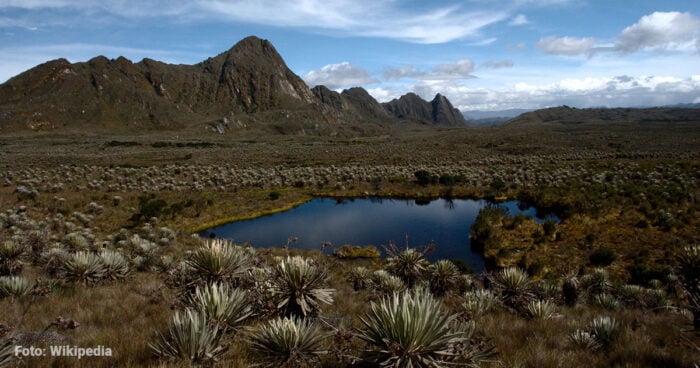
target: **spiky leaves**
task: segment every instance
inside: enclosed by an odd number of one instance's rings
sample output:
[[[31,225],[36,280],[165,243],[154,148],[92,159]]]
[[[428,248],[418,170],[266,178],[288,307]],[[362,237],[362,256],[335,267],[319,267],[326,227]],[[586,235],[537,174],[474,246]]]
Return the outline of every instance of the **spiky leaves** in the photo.
[[[7,297],[14,299],[18,299],[29,295],[33,292],[33,287],[26,278],[18,276],[4,276],[0,278],[0,299]]]
[[[90,252],[82,251],[74,254],[64,263],[63,268],[67,281],[74,282],[79,282],[85,285],[96,283],[104,277],[106,271],[104,263],[100,257]]]
[[[245,290],[237,288],[230,289],[226,284],[216,284],[209,284],[203,287],[198,287],[194,295],[190,298],[189,303],[197,310],[203,312],[209,321],[217,323],[228,328],[234,328],[240,325],[253,314],[252,309],[248,300],[248,294]]]
[[[354,290],[357,291],[365,289],[371,284],[371,277],[372,273],[368,269],[364,267],[355,267],[351,272],[348,278],[349,281],[352,282]]]
[[[413,285],[418,281],[425,271],[424,263],[426,263],[422,253],[413,248],[409,248],[387,259],[388,263],[386,269],[391,273],[399,277],[407,284],[409,288],[414,286]]]
[[[125,278],[131,271],[130,267],[129,262],[122,254],[114,251],[104,250],[98,254],[105,268],[104,277],[111,280],[115,280]]]
[[[327,274],[326,270],[307,258],[296,256],[284,259],[279,262],[274,269],[273,284],[273,289],[278,299],[277,307],[287,316],[291,315],[304,316],[317,313],[320,308],[320,303],[331,304],[333,301],[332,294],[335,290],[325,288]]]
[[[383,299],[377,303],[373,302],[369,313],[361,319],[364,326],[358,337],[375,348],[368,352],[368,358],[384,366],[401,367],[435,367],[459,361],[460,357],[456,350],[458,346],[465,342],[465,333],[453,330],[450,326],[458,315],[447,315],[442,312],[442,302],[433,298],[431,294],[423,289],[405,291],[401,294],[397,293]]]
[[[552,302],[548,300],[538,300],[529,302],[526,308],[526,312],[527,316],[531,318],[542,319],[548,319],[553,318],[556,314],[556,305]]]
[[[11,338],[3,337],[5,338],[0,338],[0,367],[4,367],[9,366],[14,362],[16,362],[15,348],[16,344]]]
[[[307,367],[319,365],[318,356],[326,352],[320,348],[327,335],[322,333],[318,325],[308,320],[292,317],[278,317],[269,321],[257,329],[253,330],[248,336],[251,349],[258,355],[262,366],[267,367]]]
[[[595,337],[597,342],[605,348],[609,348],[613,342],[615,342],[622,334],[624,332],[620,323],[615,318],[606,316],[602,316],[596,318],[591,321],[588,327],[589,332]]]
[[[194,252],[186,262],[186,263],[194,272],[199,277],[208,282],[217,282],[230,280],[243,275],[247,269],[251,267],[253,262],[251,251],[227,241],[215,239],[208,242],[205,246],[201,247]]]
[[[20,274],[23,268],[23,264],[22,260],[26,254],[26,248],[18,242],[11,240],[5,240],[0,246],[0,276],[11,276]]]
[[[700,334],[700,245],[693,245],[684,248],[684,250],[677,259],[677,274],[684,291],[688,298],[689,304],[689,308],[693,314],[695,332]]]
[[[463,296],[464,301],[462,306],[467,318],[470,320],[476,320],[487,313],[494,308],[498,300],[498,298],[491,290],[480,289],[479,290],[466,292]]]
[[[456,285],[460,274],[459,270],[452,261],[445,260],[440,260],[434,264],[430,265],[427,270],[429,284],[431,292],[437,296],[443,296]]]
[[[520,310],[529,302],[532,296],[531,289],[531,282],[526,272],[518,268],[512,267],[511,268],[503,269],[491,276],[491,281],[494,289],[499,293],[502,300],[506,306]]]
[[[155,344],[148,345],[156,355],[163,359],[194,364],[211,363],[217,361],[226,351],[219,343],[221,335],[218,324],[210,324],[205,313],[188,309],[182,313],[176,312],[171,321],[167,333],[163,334],[158,331]]]

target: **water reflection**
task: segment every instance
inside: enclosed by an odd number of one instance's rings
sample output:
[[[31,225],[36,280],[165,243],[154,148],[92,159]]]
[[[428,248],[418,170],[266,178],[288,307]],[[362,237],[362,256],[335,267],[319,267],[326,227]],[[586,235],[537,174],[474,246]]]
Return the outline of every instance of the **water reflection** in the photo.
[[[427,256],[431,260],[458,258],[463,260],[477,271],[484,270],[483,258],[471,250],[469,237],[470,229],[480,209],[490,204],[484,200],[441,199],[435,200],[399,200],[375,198],[367,199],[340,199],[318,198],[291,210],[255,219],[231,223],[204,231],[202,235],[206,237],[212,234],[241,243],[249,242],[256,247],[281,247],[286,246],[307,249],[323,249],[331,253],[333,247],[322,247],[329,242],[338,248],[342,244],[383,246],[392,242],[402,246],[408,238],[410,246],[424,246],[434,241],[436,249]],[[521,208],[522,204],[516,201],[509,201],[497,205],[507,208],[510,214],[522,214],[534,217],[541,223],[547,218],[537,216],[535,208]],[[292,237],[296,238],[295,242],[288,241]]]

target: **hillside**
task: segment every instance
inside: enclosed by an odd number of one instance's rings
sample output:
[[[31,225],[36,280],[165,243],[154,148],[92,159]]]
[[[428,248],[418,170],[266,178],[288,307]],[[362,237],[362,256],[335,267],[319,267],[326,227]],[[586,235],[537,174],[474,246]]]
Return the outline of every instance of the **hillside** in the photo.
[[[430,103],[415,95],[403,99],[400,109],[385,108],[361,88],[352,88],[339,93],[320,86],[310,89],[300,77],[291,71],[270,42],[253,36],[242,40],[225,52],[193,65],[173,65],[146,58],[136,64],[122,56],[114,60],[99,56],[85,62],[70,63],[66,58],[49,61],[12,78],[0,86],[0,133],[30,131],[95,132],[117,133],[136,132],[184,131],[225,133],[229,131],[258,130],[284,134],[341,135],[375,134],[390,124],[405,120],[442,125],[464,125],[466,121],[444,96],[439,95]]]
[[[561,106],[524,113],[508,121],[505,125],[522,125],[545,124],[573,125],[592,124],[616,124],[629,125],[651,123],[696,122],[700,122],[700,109],[664,107],[652,108],[591,108],[581,109],[565,106]]]

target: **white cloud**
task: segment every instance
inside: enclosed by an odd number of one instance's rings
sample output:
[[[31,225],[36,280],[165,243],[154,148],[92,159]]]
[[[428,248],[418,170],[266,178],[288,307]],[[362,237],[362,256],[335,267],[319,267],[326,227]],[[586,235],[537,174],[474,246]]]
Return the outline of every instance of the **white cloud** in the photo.
[[[462,59],[452,64],[442,64],[438,65],[433,69],[434,73],[430,77],[430,79],[458,79],[473,78],[472,72],[474,71],[474,64],[472,60],[466,59]]]
[[[511,60],[495,61],[490,60],[485,62],[484,62],[479,65],[479,68],[493,69],[510,68],[514,66],[514,64]]]
[[[509,25],[514,26],[520,26],[529,24],[530,22],[527,17],[523,14],[519,14],[513,18],[509,23]]]
[[[400,97],[398,93],[387,88],[383,88],[379,87],[380,88],[370,88],[366,90],[373,98],[379,102],[387,102],[393,99]]]
[[[309,86],[324,85],[330,89],[335,89],[362,86],[362,85],[378,83],[376,79],[370,77],[366,70],[355,66],[346,61],[336,64],[331,64],[324,66],[318,70],[308,72],[303,78]]]
[[[589,37],[584,38],[548,36],[539,40],[534,46],[548,54],[561,55],[567,55],[571,56],[584,54],[588,53],[596,42],[595,38]]]
[[[0,10],[19,8],[27,10],[65,10],[59,19],[49,12],[27,14],[24,20],[35,25],[83,22],[106,22],[109,16],[132,19],[150,19],[159,18],[168,22],[191,21],[231,21],[280,27],[291,27],[314,31],[322,31],[337,34],[387,38],[427,44],[440,43],[477,36],[483,28],[511,17],[505,7],[488,6],[476,11],[461,5],[423,5],[419,8],[407,7],[394,0],[290,0],[286,1],[272,0],[200,0],[196,1],[178,0],[114,0],[110,1],[86,0],[78,1],[56,0],[5,0],[0,6]]]
[[[531,83],[519,83],[499,88],[475,88],[451,81],[421,81],[409,88],[424,98],[432,98],[437,92],[447,96],[453,104],[463,112],[473,110],[502,110],[516,108],[542,108],[551,106],[568,105],[578,107],[633,107],[658,106],[692,102],[697,100],[700,93],[700,76],[681,78],[666,76],[623,76],[601,77],[567,78],[555,82],[539,84]]]
[[[677,49],[686,50],[690,49],[699,50],[700,40],[700,20],[689,13],[671,12],[655,12],[641,18],[637,23],[624,29],[615,42],[615,50],[628,53],[646,49]]]
[[[430,72],[422,71],[411,65],[395,68],[385,70],[383,74],[387,80],[404,79],[435,80],[458,80],[475,78],[472,74],[475,68],[473,61],[469,59],[461,59],[453,63],[443,64],[436,65]]]
[[[403,66],[398,68],[394,68],[386,69],[383,74],[385,78],[389,80],[407,78],[420,78],[426,75],[427,73],[423,71],[418,70],[415,66],[411,65],[406,65],[408,66]]]

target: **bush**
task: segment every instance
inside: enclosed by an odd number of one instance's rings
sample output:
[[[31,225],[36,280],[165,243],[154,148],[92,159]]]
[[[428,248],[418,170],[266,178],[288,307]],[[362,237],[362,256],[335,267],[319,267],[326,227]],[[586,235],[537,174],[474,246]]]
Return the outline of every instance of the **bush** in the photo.
[[[359,338],[374,347],[368,353],[369,360],[383,366],[402,367],[435,367],[446,366],[450,363],[461,366],[471,362],[460,361],[470,354],[459,354],[457,349],[464,348],[466,331],[455,331],[452,327],[457,315],[444,314],[441,302],[433,298],[431,294],[423,289],[407,291],[400,294],[395,293],[377,303],[371,302],[370,312],[361,319],[364,327],[360,333]]]
[[[419,170],[414,173],[414,175],[416,178],[416,183],[422,185],[434,184],[438,182],[438,177],[432,174],[426,170]]]
[[[155,344],[148,344],[155,354],[168,360],[188,362],[195,365],[216,362],[227,350],[219,344],[222,335],[218,325],[209,323],[207,317],[204,313],[187,309],[182,315],[176,311],[166,334],[157,333],[157,340]]]
[[[601,246],[590,254],[589,260],[592,265],[598,267],[603,266],[607,266],[613,263],[617,258],[617,257],[613,250],[605,246]]]
[[[321,348],[321,344],[327,336],[321,332],[317,324],[304,319],[279,317],[268,322],[250,333],[248,337],[251,348],[259,357],[262,362],[260,365],[264,367],[311,367],[321,365],[318,356],[325,353]]]
[[[281,194],[279,191],[271,191],[268,196],[269,199],[272,200],[276,200],[280,198]]]

